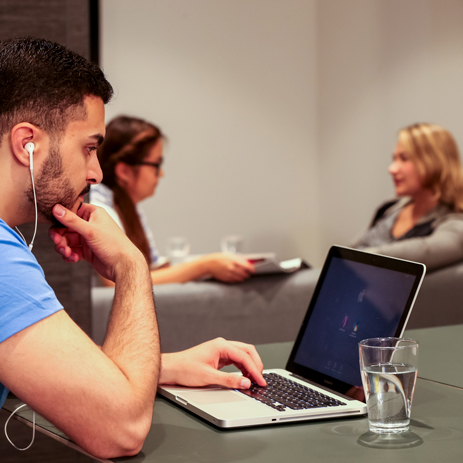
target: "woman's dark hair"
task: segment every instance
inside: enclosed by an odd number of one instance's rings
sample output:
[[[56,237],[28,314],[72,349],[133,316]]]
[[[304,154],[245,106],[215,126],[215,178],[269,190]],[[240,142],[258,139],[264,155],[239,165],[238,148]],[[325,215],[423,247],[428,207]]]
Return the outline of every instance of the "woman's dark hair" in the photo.
[[[27,37],[0,41],[0,144],[3,135],[19,122],[28,122],[48,132],[51,136],[58,137],[66,128],[69,122],[78,118],[86,117],[84,102],[85,96],[93,96],[101,98],[105,104],[112,98],[113,90],[100,68],[76,53],[59,44],[38,38]]]
[[[115,170],[116,166],[120,161],[137,169],[137,165],[144,160],[154,145],[165,136],[158,127],[141,119],[125,116],[117,116],[107,125],[104,143],[98,149],[98,156],[103,174],[102,182],[113,191],[115,207],[120,216],[126,233],[129,238],[141,251],[150,265],[151,257],[149,244],[134,203],[125,189],[118,181]]]

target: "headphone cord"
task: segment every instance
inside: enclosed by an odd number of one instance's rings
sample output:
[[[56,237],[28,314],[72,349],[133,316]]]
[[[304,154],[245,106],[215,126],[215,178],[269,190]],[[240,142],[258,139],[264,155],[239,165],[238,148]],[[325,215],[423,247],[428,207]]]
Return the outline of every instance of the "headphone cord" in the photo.
[[[29,245],[30,252],[31,250],[32,252],[34,241],[36,236],[37,230],[38,217],[37,202],[35,187],[35,186],[32,169],[31,170],[31,179],[33,191],[34,198],[35,212],[35,222],[34,233],[31,241]]]
[[[38,215],[37,202],[36,195],[35,186],[32,169],[31,170],[31,179],[33,192],[35,209],[35,224],[33,236],[31,241],[29,245],[28,246],[31,252],[33,248],[33,244],[36,236],[38,223]],[[25,243],[27,244],[27,242],[24,236],[17,226],[15,228]]]
[[[8,435],[7,431],[7,427],[10,420],[14,415],[17,411],[26,406],[27,406],[27,404],[23,404],[15,409],[8,418],[6,422],[5,423],[4,429],[5,435],[10,444],[18,450],[20,451],[24,451],[29,449],[32,445],[35,439],[35,429],[36,425],[35,412],[33,409],[33,426],[32,439],[30,443],[27,447],[23,448],[20,448],[15,445],[11,440]]]

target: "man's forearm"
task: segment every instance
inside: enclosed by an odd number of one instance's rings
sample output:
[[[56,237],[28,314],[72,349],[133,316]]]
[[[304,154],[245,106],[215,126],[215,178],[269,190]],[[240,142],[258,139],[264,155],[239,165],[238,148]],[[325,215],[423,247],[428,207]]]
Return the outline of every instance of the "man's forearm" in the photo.
[[[160,364],[160,348],[159,335],[155,311],[151,280],[148,268],[143,258],[130,261],[119,269],[116,281],[115,295],[106,337],[102,347],[103,352],[113,361],[136,389],[142,402],[146,402],[147,406],[152,408],[159,376]]]

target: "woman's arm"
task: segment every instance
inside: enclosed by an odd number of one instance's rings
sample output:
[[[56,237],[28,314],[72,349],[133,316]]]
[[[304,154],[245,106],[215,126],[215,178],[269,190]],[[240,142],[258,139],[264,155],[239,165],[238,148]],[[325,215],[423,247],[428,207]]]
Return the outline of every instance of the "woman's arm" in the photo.
[[[428,271],[430,271],[453,264],[463,259],[463,214],[451,214],[439,221],[436,225],[434,232],[429,236],[406,239],[387,244],[376,247],[366,248],[365,250],[394,257],[420,262],[425,264]]]
[[[231,283],[235,283],[243,281],[251,276],[255,271],[254,266],[245,259],[241,257],[219,253],[203,256],[193,261],[181,263],[171,266],[151,270],[152,285],[157,285],[171,283],[184,283],[206,277],[211,277],[224,282]],[[100,277],[105,286],[115,286],[112,281]]]
[[[151,271],[151,275],[153,284],[176,283],[182,283],[209,276],[221,281],[232,283],[236,282],[240,282],[248,278],[251,274],[255,272],[254,266],[245,259],[237,256],[219,253],[203,256],[193,261],[183,263],[164,268],[157,269]]]

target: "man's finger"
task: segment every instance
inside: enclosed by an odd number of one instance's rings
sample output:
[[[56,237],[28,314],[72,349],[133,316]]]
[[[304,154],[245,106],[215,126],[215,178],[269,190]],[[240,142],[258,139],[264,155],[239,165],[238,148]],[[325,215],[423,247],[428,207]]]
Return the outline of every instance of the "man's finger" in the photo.
[[[251,385],[251,381],[250,379],[235,373],[228,373],[218,370],[214,370],[210,375],[208,379],[210,384],[214,384],[225,387],[233,389],[249,389]]]
[[[56,219],[66,227],[78,233],[83,236],[87,234],[89,229],[88,222],[77,215],[60,204],[56,204],[52,211]]]
[[[78,254],[74,253],[70,253],[72,254],[68,257],[64,257],[63,255],[63,260],[69,263],[75,263],[79,261],[79,257]]]
[[[254,345],[249,344],[237,341],[231,341],[229,342],[238,348],[241,349],[251,356],[252,359],[259,371],[263,371],[264,366],[262,361]]]
[[[79,234],[69,230],[65,229],[66,230],[64,234],[54,233],[50,229],[49,235],[54,243],[56,248],[67,246],[73,247],[81,245],[81,239]]]
[[[59,243],[62,237],[67,230],[66,228],[53,226],[49,228],[49,236],[55,244]]]
[[[262,375],[262,370],[259,365],[263,365],[259,358],[257,365],[254,359],[251,355],[232,343],[227,343],[224,349],[221,353],[223,359],[228,359],[229,362],[236,365],[240,365],[240,369],[243,367],[258,385],[265,386],[266,382]]]

